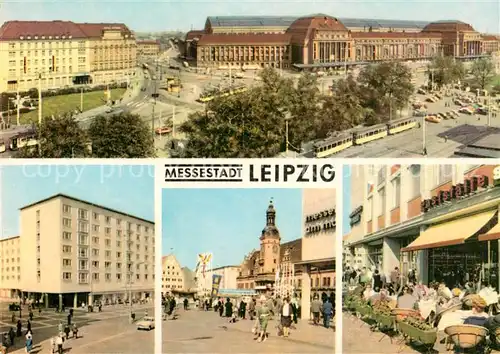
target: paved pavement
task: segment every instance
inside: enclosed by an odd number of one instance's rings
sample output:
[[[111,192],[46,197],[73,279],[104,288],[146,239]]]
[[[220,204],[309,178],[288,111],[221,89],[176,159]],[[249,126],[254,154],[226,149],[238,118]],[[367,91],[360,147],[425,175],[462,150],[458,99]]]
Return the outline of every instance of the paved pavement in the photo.
[[[163,353],[296,353],[332,353],[334,349],[334,332],[321,327],[316,327],[300,321],[296,329],[292,330],[289,338],[277,337],[274,321],[270,322],[268,327],[270,334],[268,339],[263,344],[253,340],[253,336],[251,332],[254,322],[249,320],[241,320],[234,324],[228,323],[227,319],[219,317],[217,313],[210,311],[191,310],[187,311],[179,310],[179,319],[163,321]]]
[[[373,354],[386,353],[408,354],[417,353],[430,353],[424,348],[418,347],[416,343],[406,343],[401,336],[390,337],[383,333],[371,330],[370,325],[366,323],[349,313],[343,312],[343,333],[342,352],[348,354],[353,354],[357,353],[364,354],[369,353]],[[431,353],[446,353],[447,351],[444,342],[444,333],[440,332],[438,335],[438,339]],[[494,349],[491,353],[500,353]]]
[[[69,341],[65,343],[65,350],[71,349],[71,353],[125,353],[154,352],[154,330],[150,333],[138,332],[134,324],[129,324],[129,318],[130,308],[125,305],[116,305],[114,306],[104,306],[102,312],[88,313],[80,309],[75,309],[73,321],[79,328],[79,339]],[[32,328],[35,346],[35,351],[47,353],[50,347],[50,338],[56,335],[59,322],[67,323],[67,313],[55,313],[53,309],[45,311],[40,315],[35,310]],[[149,315],[154,313],[154,308],[150,305],[134,305],[133,309],[137,317],[141,318],[147,309]],[[2,313],[0,324],[0,333],[6,331],[10,327],[15,327],[10,320],[10,314]],[[13,349],[8,352],[19,353],[23,352],[24,340],[17,338]],[[27,308],[23,313],[23,335],[26,330]],[[16,322],[18,313],[16,312]]]

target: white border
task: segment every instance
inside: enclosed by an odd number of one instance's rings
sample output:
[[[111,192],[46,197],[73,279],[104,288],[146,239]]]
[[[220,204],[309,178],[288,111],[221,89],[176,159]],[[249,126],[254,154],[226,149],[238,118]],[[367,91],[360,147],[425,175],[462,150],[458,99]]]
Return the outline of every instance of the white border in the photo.
[[[154,347],[154,354],[162,354],[163,335],[162,304],[162,251],[163,239],[161,218],[162,220],[162,192],[159,184],[156,178],[156,171],[159,167],[159,165],[155,164],[154,202],[155,228],[155,290],[154,294],[155,298],[155,308],[154,306],[155,320]]]
[[[343,204],[345,196],[343,195],[344,175],[345,165],[341,165],[337,167],[340,169],[337,176],[341,177],[337,180],[336,187],[337,188],[336,195],[336,235],[335,246],[336,252],[335,265],[336,263],[335,272],[336,277],[335,280],[335,286],[336,290],[335,295],[335,309],[336,313],[335,324],[336,328],[335,335],[335,354],[342,354],[343,350],[342,346],[343,330],[342,326],[343,322],[342,302],[343,278],[343,237],[344,233],[343,216]]]

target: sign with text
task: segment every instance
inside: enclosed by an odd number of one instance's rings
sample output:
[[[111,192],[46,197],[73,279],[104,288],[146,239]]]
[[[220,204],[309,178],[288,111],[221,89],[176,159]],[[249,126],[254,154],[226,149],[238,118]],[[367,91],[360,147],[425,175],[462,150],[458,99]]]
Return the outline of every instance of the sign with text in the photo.
[[[163,170],[156,172],[162,174],[160,178],[165,182],[165,187],[171,188],[173,184],[178,188],[228,187],[241,188],[283,187],[290,188],[333,188],[336,181],[336,165],[330,161],[306,159],[195,159],[180,159],[178,160],[166,160]]]
[[[447,190],[443,190],[439,191],[436,195],[429,199],[423,200],[421,203],[421,209],[424,213],[429,211],[439,206],[450,202],[468,197],[479,190],[482,189],[488,188],[489,184],[489,180],[487,176],[473,176],[464,180],[464,183],[460,183],[452,186]]]

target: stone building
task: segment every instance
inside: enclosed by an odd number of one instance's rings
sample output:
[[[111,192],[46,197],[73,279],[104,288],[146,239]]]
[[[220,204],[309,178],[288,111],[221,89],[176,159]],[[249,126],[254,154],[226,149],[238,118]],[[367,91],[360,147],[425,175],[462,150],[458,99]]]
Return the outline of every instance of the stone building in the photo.
[[[321,14],[298,18],[290,17],[209,17],[203,30],[192,31],[187,34],[183,48],[186,57],[194,59],[198,67],[226,69],[230,67],[246,69],[253,69],[265,67],[307,69],[319,69],[349,66],[383,60],[403,60],[407,61],[428,59],[438,54],[451,55],[461,59],[471,59],[487,54],[498,45],[498,38],[491,37],[485,38],[470,25],[459,21],[440,21],[429,23],[417,21],[343,19]]]

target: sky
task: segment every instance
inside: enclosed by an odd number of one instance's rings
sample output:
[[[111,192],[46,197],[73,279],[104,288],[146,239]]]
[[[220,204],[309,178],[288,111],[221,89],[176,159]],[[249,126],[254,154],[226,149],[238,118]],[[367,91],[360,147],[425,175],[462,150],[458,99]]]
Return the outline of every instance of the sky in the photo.
[[[61,193],[153,221],[154,217],[154,166],[129,166],[69,165],[35,165],[33,166],[0,166],[0,238],[19,235],[19,209],[24,206],[56,194]]]
[[[259,239],[262,230],[266,224],[266,210],[272,197],[276,210],[276,223],[281,235],[282,243],[302,237],[302,191],[298,189],[164,189],[162,197],[162,238],[163,255],[173,253],[182,266],[186,266],[194,270],[197,260],[197,255],[201,253],[213,253],[212,267],[217,267],[229,265],[240,265],[247,254],[251,251],[260,247]]]
[[[350,196],[351,188],[351,180],[350,175],[351,171],[351,167],[347,165],[344,165],[343,170],[343,217],[342,221],[343,225],[343,234],[345,235],[350,232],[350,220],[349,215],[352,211],[351,206],[351,200]]]
[[[468,0],[464,1],[442,0],[404,0],[390,1],[368,0],[348,0],[340,1],[318,0],[303,1],[291,0],[196,0],[159,0],[153,1],[127,0],[31,0],[27,9],[27,0],[0,0],[0,22],[11,20],[70,20],[78,22],[123,22],[135,31],[156,31],[202,29],[207,16],[240,15],[267,15],[302,16],[319,13],[340,17],[415,20],[429,21],[444,20],[460,20],[470,24],[479,32],[500,33],[500,2],[496,0]]]

